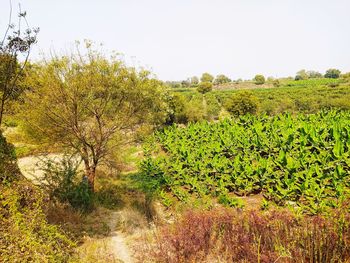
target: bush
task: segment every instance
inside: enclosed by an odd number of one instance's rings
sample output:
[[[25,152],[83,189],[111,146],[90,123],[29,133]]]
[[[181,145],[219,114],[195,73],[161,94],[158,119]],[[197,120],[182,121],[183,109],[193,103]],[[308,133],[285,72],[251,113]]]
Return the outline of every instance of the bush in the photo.
[[[255,84],[257,85],[261,85],[265,83],[265,77],[262,75],[256,75],[254,78]]]
[[[45,192],[49,194],[50,199],[54,201],[58,201],[62,203],[67,202],[74,208],[86,212],[92,209],[93,203],[93,193],[86,178],[80,173],[78,169],[80,162],[76,160],[75,156],[65,156],[60,160],[43,159],[39,165],[43,173],[42,182],[41,186]]]
[[[213,86],[214,85],[210,82],[201,82],[198,86],[197,91],[203,94],[211,91]]]
[[[257,97],[251,92],[247,91],[242,91],[235,94],[225,103],[225,107],[227,111],[236,116],[248,114],[256,114],[259,106],[259,102]]]
[[[21,177],[19,169],[17,165],[17,161],[16,157],[15,150],[12,144],[7,143],[6,139],[4,138],[0,130],[0,184],[3,183],[7,182],[8,183],[20,178]]]
[[[43,214],[44,204],[44,197],[41,191],[30,183],[19,180],[8,185],[0,185],[0,262],[67,262],[68,258],[73,251],[75,244],[56,227],[48,224],[44,212]]]

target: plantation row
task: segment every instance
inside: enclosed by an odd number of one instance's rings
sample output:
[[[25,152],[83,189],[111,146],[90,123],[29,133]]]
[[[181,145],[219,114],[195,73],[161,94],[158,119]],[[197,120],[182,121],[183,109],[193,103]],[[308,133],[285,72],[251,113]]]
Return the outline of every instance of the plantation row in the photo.
[[[349,196],[350,184],[350,111],[328,111],[310,115],[298,115],[282,114],[274,117],[246,115],[234,120],[227,119],[217,123],[200,122],[191,124],[184,128],[174,126],[167,128],[162,132],[157,133],[145,149],[146,158],[141,165],[143,173],[152,179],[162,194],[170,192],[180,200],[185,201],[192,195],[198,197],[211,196],[218,197],[224,204],[235,205],[233,195],[249,195],[262,193],[266,199],[281,205],[292,204],[310,213],[316,213],[324,211],[329,208],[346,205]]]

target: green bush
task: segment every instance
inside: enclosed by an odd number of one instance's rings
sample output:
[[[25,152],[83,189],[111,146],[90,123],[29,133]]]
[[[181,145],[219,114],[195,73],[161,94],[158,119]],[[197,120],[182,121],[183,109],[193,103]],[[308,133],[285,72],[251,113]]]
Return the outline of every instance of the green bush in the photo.
[[[213,86],[214,85],[210,82],[201,82],[198,86],[197,91],[203,94],[211,91]]]
[[[43,211],[44,207],[44,197],[42,193],[38,188],[27,182],[20,180],[7,185],[0,185],[0,262],[67,262],[68,258],[73,251],[75,244],[56,227],[48,224],[45,215]]]
[[[255,84],[257,85],[261,85],[265,83],[265,77],[262,75],[256,75],[254,78]]]
[[[4,138],[0,130],[0,184],[6,182],[11,182],[19,178],[20,177],[20,173],[19,169],[17,165],[17,161],[16,157],[15,150],[12,144],[7,143],[6,139]]]
[[[43,175],[41,187],[47,192],[52,200],[62,202],[60,203],[68,202],[73,208],[81,210],[85,212],[91,210],[93,205],[93,193],[86,178],[80,173],[78,169],[80,162],[76,161],[75,156],[64,156],[61,160],[55,161],[57,160],[43,159],[39,165],[41,170],[43,171]]]
[[[236,116],[248,114],[256,114],[258,110],[259,104],[258,98],[251,92],[249,91],[242,91],[235,94],[225,103],[225,107],[227,111]]]

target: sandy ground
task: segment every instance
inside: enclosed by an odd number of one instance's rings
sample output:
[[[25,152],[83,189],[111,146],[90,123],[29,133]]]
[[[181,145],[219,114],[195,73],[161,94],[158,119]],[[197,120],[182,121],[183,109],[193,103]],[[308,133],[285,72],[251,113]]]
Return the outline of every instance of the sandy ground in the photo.
[[[126,241],[127,239],[125,235],[119,231],[115,231],[116,228],[118,223],[121,219],[120,218],[122,217],[122,213],[116,211],[111,213],[111,217],[108,223],[111,230],[110,245],[111,250],[115,258],[125,263],[133,263],[134,261],[131,255],[131,253]]]
[[[48,155],[32,156],[25,157],[18,159],[18,165],[22,173],[27,179],[31,180],[36,183],[38,183],[38,182],[43,175],[43,171],[38,167],[38,165],[42,159],[48,158],[53,160],[58,161],[62,158],[63,154],[46,154]]]

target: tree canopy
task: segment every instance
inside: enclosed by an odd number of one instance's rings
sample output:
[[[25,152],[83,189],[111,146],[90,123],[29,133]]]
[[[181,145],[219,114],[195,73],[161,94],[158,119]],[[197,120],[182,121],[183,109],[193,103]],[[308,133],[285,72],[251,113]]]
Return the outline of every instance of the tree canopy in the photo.
[[[327,78],[333,78],[335,79],[340,77],[341,71],[337,69],[328,69],[325,74],[324,77]]]
[[[146,71],[138,71],[133,68],[127,68],[121,61],[114,57],[107,58],[88,47],[86,56],[79,52],[68,56],[56,57],[47,62],[42,62],[33,66],[28,74],[28,81],[33,88],[26,96],[26,111],[25,118],[27,125],[27,131],[35,138],[41,141],[51,142],[70,149],[81,156],[85,167],[85,173],[92,188],[94,187],[95,172],[98,165],[106,160],[108,155],[126,138],[145,125],[154,125],[164,122],[166,115],[165,91],[161,82],[155,79],[150,78],[150,73]]]
[[[218,75],[215,79],[214,84],[218,85],[231,82],[231,79],[226,76],[222,74]]]
[[[211,74],[207,73],[203,73],[200,79],[202,83],[203,82],[213,82],[214,78]]]
[[[262,75],[256,75],[254,78],[255,84],[260,85],[264,84],[265,82],[265,77]]]

